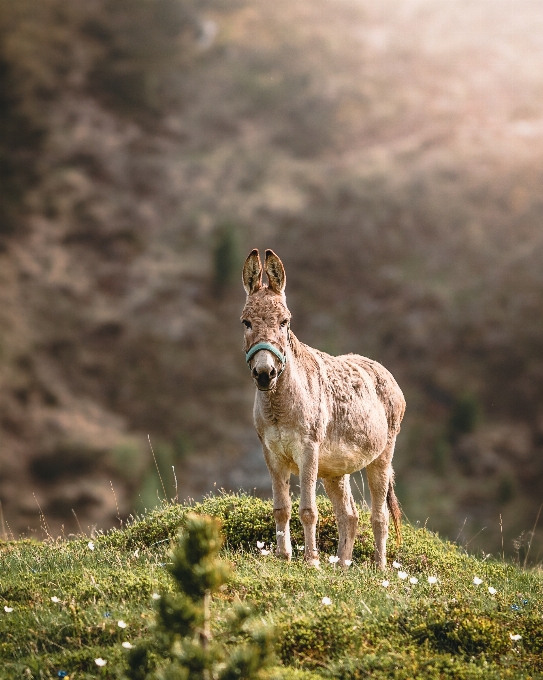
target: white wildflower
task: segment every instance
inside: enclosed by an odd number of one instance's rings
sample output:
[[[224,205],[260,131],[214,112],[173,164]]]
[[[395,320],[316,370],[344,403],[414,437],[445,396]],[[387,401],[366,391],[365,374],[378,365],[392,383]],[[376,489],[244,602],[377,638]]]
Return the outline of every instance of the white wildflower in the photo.
[[[257,548],[260,549],[264,548],[265,544],[265,542],[257,541]]]
[[[88,545],[88,548],[92,551],[94,551],[95,547],[93,542],[91,541],[89,541],[87,545]]]
[[[405,580],[407,577],[408,576],[406,572],[404,571],[398,571],[397,574],[400,579]]]
[[[102,667],[106,665],[107,663],[108,662],[100,657],[95,659],[95,664],[98,666]]]
[[[473,583],[476,585],[480,585],[483,581],[479,577],[475,576],[473,579]]]
[[[497,591],[494,587],[490,586],[488,587],[488,591],[491,595],[495,595]]]
[[[393,561],[392,565],[395,569],[399,569],[401,566],[401,564],[399,562],[395,561]]]
[[[517,641],[521,639],[523,637],[519,634],[512,634],[510,633],[509,635],[511,640],[513,641]]]
[[[138,558],[139,556],[139,548],[137,548],[134,552],[134,554],[133,552],[135,558]]]
[[[53,596],[50,598],[53,603],[59,603],[61,601],[57,596]]]
[[[303,545],[297,545],[296,547],[298,551],[302,551],[305,550],[305,546]]]
[[[385,588],[387,588],[389,585],[389,581],[387,580],[383,580],[381,583],[381,585]]]
[[[437,581],[437,577],[433,576],[429,576],[428,579],[427,578],[429,584],[435,584]]]
[[[13,612],[13,607],[4,606],[4,609],[6,613],[10,613]]]
[[[126,649],[132,649],[133,647],[133,646],[130,642],[126,641],[125,641],[123,642],[122,643],[122,647]]]
[[[410,577],[409,582],[414,585],[418,583],[418,578],[414,577]]]
[[[339,561],[339,557],[337,556],[330,556],[329,555],[328,560],[331,564],[334,564],[338,562]]]
[[[344,565],[348,567],[349,566],[352,564],[352,560],[345,560],[344,563]]]
[[[271,551],[266,549],[263,549],[259,552],[261,552],[261,555],[265,556],[269,555]]]
[[[119,620],[117,625],[119,626],[117,627],[123,628],[123,629],[127,627],[127,625],[125,621],[123,620]]]
[[[283,531],[277,531],[276,534],[278,536],[284,536],[285,534],[285,532]]]
[[[159,600],[161,598],[160,594],[159,594],[155,592],[155,593],[152,594],[152,599],[155,600]]]
[[[331,599],[329,597],[325,596],[326,597],[323,597],[321,601],[323,605],[331,605],[332,603]]]

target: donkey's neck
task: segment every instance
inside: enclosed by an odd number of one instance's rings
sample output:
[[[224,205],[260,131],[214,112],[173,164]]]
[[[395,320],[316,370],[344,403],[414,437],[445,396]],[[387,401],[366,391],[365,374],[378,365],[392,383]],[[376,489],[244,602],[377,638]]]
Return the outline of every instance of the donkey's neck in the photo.
[[[314,364],[314,359],[306,347],[291,332],[289,345],[286,350],[287,356],[287,362],[284,370],[278,381],[274,390],[266,391],[257,391],[257,401],[261,409],[261,413],[267,421],[277,424],[291,417],[304,397],[308,395],[309,389],[308,369],[310,364]]]

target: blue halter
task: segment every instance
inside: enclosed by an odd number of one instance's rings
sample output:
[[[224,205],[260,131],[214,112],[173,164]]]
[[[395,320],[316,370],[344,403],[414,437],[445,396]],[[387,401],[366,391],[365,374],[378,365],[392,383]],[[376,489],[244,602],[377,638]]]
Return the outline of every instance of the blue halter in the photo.
[[[287,363],[287,354],[283,355],[278,349],[271,344],[266,342],[260,342],[250,348],[248,352],[246,352],[246,362],[248,363],[254,355],[258,352],[262,350],[267,350],[271,352],[281,361],[282,367],[277,377],[281,375],[285,368]]]

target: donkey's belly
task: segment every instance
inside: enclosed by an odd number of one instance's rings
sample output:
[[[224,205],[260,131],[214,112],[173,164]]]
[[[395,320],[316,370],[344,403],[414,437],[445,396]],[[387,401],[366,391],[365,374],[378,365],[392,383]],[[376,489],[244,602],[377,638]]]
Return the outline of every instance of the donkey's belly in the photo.
[[[330,442],[325,441],[319,448],[318,459],[318,477],[333,477],[352,473],[365,467],[381,454],[386,444],[386,434],[384,439],[378,438],[370,442],[366,440],[366,446],[360,446],[353,443],[340,441]],[[275,426],[264,429],[263,439],[270,456],[273,458],[272,465],[278,468],[289,468],[294,474],[298,474],[304,457],[307,453],[305,442],[296,430]]]
[[[322,445],[319,452],[319,456],[318,477],[328,477],[341,476],[347,474],[351,474],[365,467],[378,457],[382,451],[382,447],[354,448],[348,444],[336,443],[332,446]]]

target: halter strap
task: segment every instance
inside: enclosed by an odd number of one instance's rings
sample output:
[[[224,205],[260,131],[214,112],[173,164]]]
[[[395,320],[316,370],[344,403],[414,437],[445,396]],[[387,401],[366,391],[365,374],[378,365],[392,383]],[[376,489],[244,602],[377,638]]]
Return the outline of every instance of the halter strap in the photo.
[[[286,365],[287,361],[287,354],[283,355],[276,347],[269,343],[265,342],[260,342],[253,346],[246,354],[246,362],[248,363],[254,355],[258,352],[262,350],[267,350],[271,352],[279,359],[282,364],[281,372],[283,371]]]

